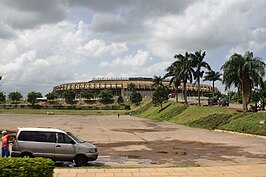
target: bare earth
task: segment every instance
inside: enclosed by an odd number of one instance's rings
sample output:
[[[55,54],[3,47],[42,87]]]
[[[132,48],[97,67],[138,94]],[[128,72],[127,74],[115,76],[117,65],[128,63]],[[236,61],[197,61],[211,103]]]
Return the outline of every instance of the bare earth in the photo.
[[[183,164],[188,165],[212,166],[250,164],[255,164],[266,163],[266,139],[233,134],[221,133],[205,130],[187,127],[165,122],[155,122],[150,120],[127,116],[122,115],[118,118],[117,116],[86,116],[46,115],[6,115],[0,114],[0,130],[5,129],[15,131],[17,127],[50,127],[63,129],[74,133],[84,140],[97,145],[99,149],[99,159],[94,163],[90,163],[90,165],[123,166],[173,166]]]

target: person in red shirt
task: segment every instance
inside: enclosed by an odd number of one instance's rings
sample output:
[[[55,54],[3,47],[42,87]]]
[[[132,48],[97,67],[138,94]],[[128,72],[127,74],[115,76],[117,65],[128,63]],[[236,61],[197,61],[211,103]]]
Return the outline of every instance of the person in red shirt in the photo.
[[[9,145],[9,140],[10,136],[15,136],[13,135],[8,134],[6,130],[3,130],[2,132],[2,136],[3,135],[1,139],[2,141],[2,157],[8,157],[10,156]]]

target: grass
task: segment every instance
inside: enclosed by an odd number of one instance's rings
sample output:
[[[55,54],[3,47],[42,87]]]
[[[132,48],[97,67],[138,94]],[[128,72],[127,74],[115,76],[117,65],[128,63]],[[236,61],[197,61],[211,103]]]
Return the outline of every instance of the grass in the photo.
[[[163,109],[162,109],[159,107],[155,107],[151,104],[149,108],[137,115],[140,117],[148,118],[160,121],[167,121],[171,120],[174,116],[179,114],[184,111],[187,107],[187,106],[179,104],[178,105],[168,102],[163,104]]]
[[[0,109],[0,114],[47,114],[47,112],[52,112],[56,115],[110,115],[121,114],[121,115],[125,114],[129,114],[129,111],[127,110],[58,110],[40,109]]]
[[[227,109],[221,108],[208,107],[192,106],[188,106],[186,110],[185,110],[179,114],[175,115],[171,120],[171,122],[177,123],[180,124],[186,124],[189,122],[193,122],[204,117],[214,114],[231,114],[235,113],[235,111]]]
[[[205,117],[203,117],[192,122],[188,122],[184,125],[190,125],[188,126],[202,128],[213,130],[219,128],[221,126],[226,124],[230,122],[230,118],[231,120],[234,115],[232,114],[215,113],[213,114],[211,114]]]
[[[259,122],[266,119],[266,112],[250,113],[240,113],[230,109],[213,107],[188,106],[183,104],[176,104],[168,102],[163,104],[163,109],[153,106],[150,99],[150,103],[146,100],[145,104],[135,108],[134,112],[136,116],[160,121],[167,121],[188,126],[201,128],[208,129],[220,129],[238,132],[247,133],[266,136],[266,124],[261,125]]]
[[[259,112],[257,113],[248,113],[244,114],[236,119],[234,119],[228,123],[219,127],[221,129],[232,131],[235,131],[245,133],[249,133],[253,134],[262,135],[266,136],[266,124],[261,124],[257,123],[263,120],[266,120],[266,113],[264,112]]]

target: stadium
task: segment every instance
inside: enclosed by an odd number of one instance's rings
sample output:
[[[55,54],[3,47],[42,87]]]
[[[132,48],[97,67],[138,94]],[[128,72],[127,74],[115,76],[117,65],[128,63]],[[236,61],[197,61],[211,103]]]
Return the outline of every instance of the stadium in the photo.
[[[82,90],[87,89],[91,90],[95,97],[103,90],[111,90],[114,96],[130,97],[131,92],[129,89],[129,85],[134,83],[136,87],[136,91],[140,92],[143,98],[144,97],[150,97],[153,95],[155,88],[154,89],[152,78],[136,77],[132,77],[128,78],[95,78],[90,81],[86,82],[79,82],[67,83],[55,86],[52,90],[60,94],[64,92],[66,90],[75,90],[78,95]],[[195,84],[187,83],[187,92],[188,96],[196,96],[197,94],[198,89],[197,84]],[[202,96],[207,96],[213,93],[213,87],[205,84],[201,84],[200,90]],[[163,85],[167,86],[172,94],[173,93],[175,89],[173,85],[170,85],[170,81],[168,80],[164,80]],[[178,89],[178,93],[182,93],[183,89],[183,84],[181,84]],[[218,88],[214,88],[216,93],[218,92]]]

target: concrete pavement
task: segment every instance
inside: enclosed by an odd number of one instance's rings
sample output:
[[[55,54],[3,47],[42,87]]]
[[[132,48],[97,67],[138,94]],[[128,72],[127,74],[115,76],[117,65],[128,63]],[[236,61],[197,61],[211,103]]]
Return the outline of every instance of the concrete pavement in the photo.
[[[231,166],[209,167],[198,167],[176,168],[131,168],[127,169],[125,168],[104,169],[76,168],[68,168],[62,169],[56,168],[54,171],[54,177],[266,177],[266,164],[259,164],[255,165],[251,165]]]

